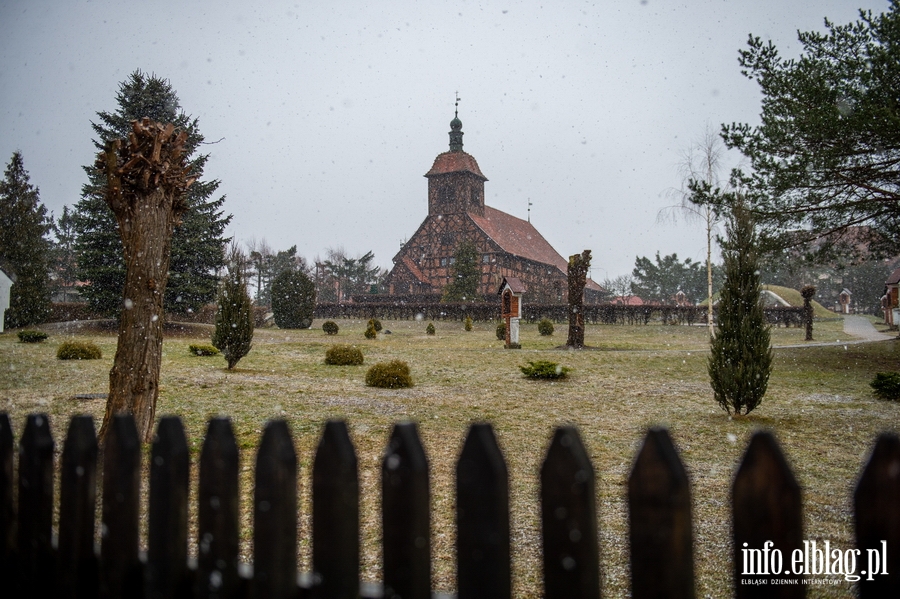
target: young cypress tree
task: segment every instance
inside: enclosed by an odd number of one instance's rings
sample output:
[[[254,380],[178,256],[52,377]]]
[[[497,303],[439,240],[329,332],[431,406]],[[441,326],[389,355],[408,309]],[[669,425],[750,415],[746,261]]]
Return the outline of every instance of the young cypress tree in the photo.
[[[232,248],[231,255],[224,280],[219,291],[214,333],[212,337],[212,345],[221,351],[228,364],[228,369],[232,369],[251,350],[254,326],[251,301],[247,291],[245,260],[238,250]]]
[[[756,233],[751,214],[739,203],[733,207],[726,227],[727,239],[723,244],[725,279],[718,306],[718,325],[715,337],[711,341],[711,353],[708,363],[708,370],[715,398],[721,407],[729,413],[747,414],[759,405],[766,391],[772,365],[772,353],[770,339],[770,328],[767,324],[760,296],[761,291]]]
[[[49,312],[50,305],[49,272],[51,244],[47,237],[52,225],[45,206],[39,202],[39,190],[31,184],[20,152],[14,152],[0,183],[0,267],[15,280],[10,290],[10,305],[5,314],[6,327],[14,328],[43,322]]]

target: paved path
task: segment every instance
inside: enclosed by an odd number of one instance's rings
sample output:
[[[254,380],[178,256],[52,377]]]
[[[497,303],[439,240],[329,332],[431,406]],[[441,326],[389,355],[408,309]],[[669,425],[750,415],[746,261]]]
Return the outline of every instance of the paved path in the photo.
[[[843,320],[844,332],[851,338],[826,342],[818,342],[814,341],[801,344],[782,345],[774,346],[780,348],[808,347],[813,346],[827,346],[857,344],[879,341],[897,340],[899,336],[892,334],[888,334],[877,331],[869,319],[856,315],[844,315],[844,322]],[[816,337],[816,332],[814,328],[813,336]]]

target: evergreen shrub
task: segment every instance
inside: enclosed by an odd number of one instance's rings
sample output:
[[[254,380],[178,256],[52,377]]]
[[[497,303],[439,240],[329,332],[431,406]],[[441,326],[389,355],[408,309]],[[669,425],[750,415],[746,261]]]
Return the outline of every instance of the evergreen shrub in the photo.
[[[220,290],[217,302],[218,308],[216,315],[215,328],[211,341],[213,346],[221,351],[227,362],[228,369],[232,369],[252,348],[254,325],[252,317],[252,304],[246,289],[245,281],[240,263],[232,263]]]
[[[333,321],[330,320],[323,323],[322,328],[324,332],[328,335],[336,335],[339,330],[339,326]]]
[[[366,339],[377,339],[377,332],[373,324],[370,322],[365,330],[364,335]]]
[[[900,400],[900,372],[881,372],[876,374],[875,379],[869,384],[873,389],[876,396],[882,399],[893,400]]]
[[[398,360],[394,360],[389,362],[375,364],[366,372],[365,382],[367,386],[383,388],[404,388],[413,386],[413,382],[410,374],[409,366],[406,362]]]
[[[736,203],[726,226],[727,238],[722,244],[725,275],[718,305],[718,325],[712,342],[707,367],[715,399],[727,413],[748,414],[760,404],[766,392],[773,361],[769,328],[760,296],[761,288],[758,261],[758,241],[751,212]]]
[[[379,319],[375,318],[371,318],[368,322],[368,326],[372,326],[376,332],[380,332],[382,329],[382,325]]]
[[[102,353],[99,347],[90,342],[78,341],[65,341],[59,347],[57,351],[57,358],[61,360],[81,360],[98,359],[102,358]]]
[[[48,334],[42,331],[34,330],[22,330],[17,333],[20,342],[25,343],[39,343],[44,341],[48,338]]]
[[[312,325],[316,299],[315,286],[311,280],[304,272],[297,270],[285,270],[276,276],[271,285],[271,296],[272,308],[275,324],[281,329],[307,329]]]
[[[189,352],[196,356],[215,356],[220,354],[219,350],[213,346],[208,344],[189,344]]]
[[[361,365],[364,361],[364,357],[362,351],[355,346],[344,344],[335,344],[327,349],[325,355],[325,364],[332,365]]]
[[[497,325],[496,330],[496,336],[498,340],[505,341],[506,337],[506,326],[505,322],[502,322]]]
[[[464,321],[464,330],[470,333],[473,329],[473,322],[471,316],[467,315]]]
[[[546,318],[542,318],[538,324],[538,330],[541,336],[549,336],[553,335],[554,327],[553,323],[550,319]]]
[[[567,374],[572,369],[560,365],[554,362],[542,360],[536,361],[529,361],[527,365],[519,367],[521,371],[527,378],[538,379],[561,379],[566,378]]]
[[[434,327],[433,323],[429,323],[426,328],[426,334],[429,335],[435,335],[436,331],[435,327]]]

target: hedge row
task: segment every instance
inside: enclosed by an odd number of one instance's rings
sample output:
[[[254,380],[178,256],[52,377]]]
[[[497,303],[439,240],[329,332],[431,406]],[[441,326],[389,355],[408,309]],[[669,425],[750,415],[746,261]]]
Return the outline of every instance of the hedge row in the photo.
[[[365,320],[376,317],[391,320],[410,320],[418,318],[423,320],[464,321],[467,316],[476,321],[497,321],[500,317],[500,303],[411,303],[400,301],[371,302],[350,304],[324,303],[316,305],[315,318],[332,319],[344,318]],[[697,324],[705,322],[707,310],[704,306],[660,306],[656,305],[628,306],[607,304],[584,305],[584,321],[589,324],[646,324],[660,322],[667,324]],[[564,324],[568,322],[568,306],[556,304],[530,304],[525,302],[523,318],[525,322],[535,323],[545,318],[555,323]],[[772,307],[765,309],[768,322],[774,326],[797,327],[803,326],[803,307]]]

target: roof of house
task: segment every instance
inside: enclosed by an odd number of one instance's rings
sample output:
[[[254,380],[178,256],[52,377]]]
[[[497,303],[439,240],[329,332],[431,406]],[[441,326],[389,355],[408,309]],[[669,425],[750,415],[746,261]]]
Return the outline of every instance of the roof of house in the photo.
[[[538,231],[530,222],[523,220],[491,207],[484,206],[484,217],[469,213],[469,216],[477,226],[506,252],[533,261],[554,266],[564,274],[568,273],[568,261],[562,257]],[[603,289],[593,280],[588,279],[586,288],[599,291]]]
[[[891,273],[886,281],[885,280],[885,285],[895,285],[900,283],[900,268],[897,268]]]
[[[498,291],[498,294],[502,293],[504,289],[508,286],[513,293],[518,294],[523,294],[526,290],[525,286],[518,277],[504,277],[500,287]]]
[[[424,175],[425,177],[463,171],[472,173],[487,182],[487,179],[482,173],[474,157],[463,151],[448,151],[437,156],[430,171]]]
[[[412,259],[407,256],[404,256],[401,261],[407,268],[414,277],[421,282],[425,283],[429,283],[428,279],[421,271]]]

